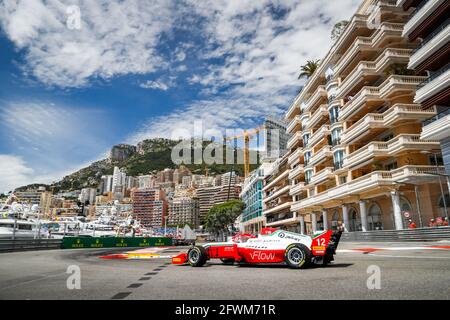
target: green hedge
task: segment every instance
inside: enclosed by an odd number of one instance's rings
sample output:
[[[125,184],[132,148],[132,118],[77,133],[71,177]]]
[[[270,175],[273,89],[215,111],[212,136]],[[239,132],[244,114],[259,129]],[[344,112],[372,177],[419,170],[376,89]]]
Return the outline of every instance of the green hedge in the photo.
[[[144,247],[167,246],[172,246],[172,238],[156,237],[146,238],[140,237],[141,238],[122,237],[64,237],[62,244],[62,249],[91,248],[113,248],[136,247]]]

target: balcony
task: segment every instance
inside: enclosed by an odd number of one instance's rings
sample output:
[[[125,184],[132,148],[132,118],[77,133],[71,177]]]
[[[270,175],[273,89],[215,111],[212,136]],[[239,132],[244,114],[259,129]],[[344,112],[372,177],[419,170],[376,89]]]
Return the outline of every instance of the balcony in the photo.
[[[448,19],[441,26],[424,39],[418,48],[414,52],[410,59],[408,66],[409,69],[415,69],[421,64],[428,58],[430,57],[441,48],[445,45],[450,42],[450,19]]]
[[[296,178],[301,174],[304,172],[304,166],[302,165],[298,165],[298,166],[292,169],[290,169],[288,178],[291,180],[295,179]]]
[[[292,133],[296,131],[300,128],[301,124],[300,116],[297,115],[290,121],[286,129],[287,134],[288,133]]]
[[[271,180],[271,181],[261,190],[266,191],[271,188],[275,186],[280,182],[281,182],[288,177],[289,173],[289,170],[286,170],[280,174]]]
[[[365,116],[348,129],[342,133],[341,139],[341,143],[346,144],[350,143],[355,139],[360,138],[366,135],[370,132],[370,129],[379,128],[383,128],[385,127],[382,114],[368,114]]]
[[[334,177],[333,171],[334,173],[334,167],[327,167],[316,173],[312,176],[310,181],[309,184],[315,185],[319,185],[328,181],[330,181],[328,180]]]
[[[429,119],[423,123],[424,125],[422,129],[421,139],[427,139],[442,140],[448,138],[450,135],[450,109],[447,110],[438,114],[434,117]]]
[[[309,166],[315,166],[326,160],[327,158],[332,156],[331,146],[327,145],[324,145],[320,150],[311,157],[309,162],[308,165]]]
[[[450,87],[450,63],[449,63],[438,71],[434,73],[428,78],[422,82],[416,92],[416,96],[415,97],[414,102],[423,104],[425,102],[436,96],[443,91]]]
[[[304,191],[305,183],[303,182],[299,182],[299,183],[291,185],[289,193],[290,196],[294,196],[298,194],[299,194]]]
[[[324,99],[327,99],[327,92],[324,86],[319,86],[317,89],[305,103],[305,107],[304,112],[310,112],[317,103]]]
[[[281,210],[290,209],[291,203],[292,202],[280,202],[272,204],[267,204],[265,209],[263,211],[263,215],[266,215],[281,211]]]
[[[297,131],[288,139],[287,144],[287,149],[291,149],[295,144],[299,142],[302,138],[301,134],[303,134],[299,131]]]
[[[345,158],[343,163],[345,167],[353,169],[358,168],[373,160],[375,158],[385,158],[393,156],[398,153],[413,150],[417,151],[426,150],[432,150],[440,147],[439,141],[429,141],[420,139],[420,135],[406,134],[402,134],[386,142],[378,141],[374,141],[355,151],[350,154]]]
[[[301,91],[296,97],[292,104],[290,106],[286,114],[286,119],[290,119],[296,115],[297,115],[301,112],[300,111],[299,105],[298,105],[301,94]]]
[[[328,96],[330,96],[330,94],[334,89],[338,87],[338,80],[331,80],[327,82],[325,86],[326,91],[328,92]]]
[[[265,203],[273,200],[279,197],[284,194],[289,192],[291,186],[287,185],[273,190],[269,195],[264,197],[263,199],[263,203]]]
[[[291,212],[286,214],[277,216],[268,217],[266,221],[266,226],[269,227],[275,227],[283,225],[291,224],[295,224],[298,223],[297,216],[293,213]]]
[[[330,202],[335,205],[338,205],[337,200],[341,201],[347,197],[357,195],[363,192],[376,189],[383,186],[393,186],[399,182],[407,182],[417,184],[424,183],[428,183],[431,181],[436,181],[436,174],[445,174],[445,170],[443,167],[429,166],[406,166],[390,171],[376,171],[352,180],[346,183],[327,190],[298,202],[296,202],[291,206],[291,210],[296,211],[301,209],[305,209],[316,206],[323,206]]]
[[[330,134],[330,130],[329,125],[323,125],[320,129],[316,130],[310,137],[308,144],[308,146],[312,146],[311,147],[315,145],[324,138],[325,138],[325,136]]]
[[[423,110],[420,105],[410,104],[396,104],[382,114],[370,113],[367,114],[344,132],[341,137],[341,143],[346,144],[353,142],[357,139],[360,139],[371,133],[371,130],[390,127],[396,123],[409,120],[412,121],[422,121],[429,118],[436,113],[434,108]]]
[[[400,39],[402,34],[403,28],[403,24],[383,22],[378,30],[370,37],[357,37],[350,47],[346,51],[335,66],[334,71],[336,75],[340,74],[347,68],[349,64],[353,63],[358,62],[358,57],[361,52],[368,51],[375,51],[379,50],[382,41],[388,43],[389,39],[393,40],[390,42],[397,42],[400,40],[395,40],[392,38]]]
[[[383,52],[375,61],[364,61],[360,62],[356,68],[345,78],[340,87],[339,92],[339,97],[343,98],[347,93],[360,83],[383,73],[383,71],[390,65],[396,63],[407,63],[412,52],[412,50],[406,49],[398,49],[386,48]]]
[[[311,129],[318,125],[324,118],[324,117],[328,118],[328,114],[327,105],[323,104],[325,105],[321,105],[313,114],[311,118],[310,118],[306,127],[307,129]]]
[[[445,3],[446,0],[432,0],[423,2],[422,1],[423,5],[418,6],[414,12],[413,12],[409,21],[405,24],[402,36],[408,36],[413,33],[415,29],[421,25],[438,7]]]
[[[301,156],[303,151],[301,147],[295,149],[295,151],[291,153],[291,154],[288,158],[288,164],[292,166],[299,162]]]
[[[383,101],[380,96],[378,87],[363,87],[355,96],[342,107],[339,114],[339,118],[342,120],[351,118],[356,112],[361,110],[364,105],[369,102],[379,102]]]
[[[380,97],[384,99],[392,95],[393,93],[402,92],[408,93],[416,90],[417,86],[424,81],[427,77],[415,76],[392,75],[383,82],[380,86]]]

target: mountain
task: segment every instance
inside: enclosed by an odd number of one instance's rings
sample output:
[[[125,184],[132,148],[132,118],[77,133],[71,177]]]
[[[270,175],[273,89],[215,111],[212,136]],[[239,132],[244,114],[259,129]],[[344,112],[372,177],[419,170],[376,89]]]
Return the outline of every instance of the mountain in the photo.
[[[102,175],[111,175],[115,166],[121,168],[125,168],[128,176],[135,176],[153,173],[168,168],[176,168],[179,166],[172,162],[171,156],[173,148],[178,145],[181,141],[172,140],[160,138],[149,139],[139,142],[137,146],[125,144],[114,145],[111,149],[110,156],[106,159],[100,160],[65,177],[61,180],[49,186],[38,184],[24,186],[16,189],[16,191],[21,191],[38,186],[45,186],[55,192],[62,191],[70,191],[88,187],[98,187]],[[191,157],[191,164],[182,163],[195,174],[204,174],[207,169],[209,175],[222,174],[231,171],[232,165],[226,164],[193,164],[193,160]],[[235,165],[234,169],[239,175],[243,176],[243,164]],[[223,148],[223,154],[232,149],[216,143],[215,145],[218,149]],[[213,142],[207,141],[203,141],[202,146],[202,151]],[[191,155],[194,156],[193,146],[191,145]],[[252,171],[258,165],[251,165]],[[237,152],[243,152],[239,148]]]

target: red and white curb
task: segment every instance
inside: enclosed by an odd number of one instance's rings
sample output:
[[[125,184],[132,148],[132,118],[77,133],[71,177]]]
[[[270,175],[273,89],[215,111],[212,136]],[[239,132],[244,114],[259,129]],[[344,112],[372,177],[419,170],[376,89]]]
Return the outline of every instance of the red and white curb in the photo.
[[[402,251],[423,250],[450,250],[450,245],[435,245],[431,246],[425,246],[403,247],[381,247],[375,248],[371,247],[365,248],[343,249],[339,249],[338,248],[337,253],[369,253],[383,251]]]

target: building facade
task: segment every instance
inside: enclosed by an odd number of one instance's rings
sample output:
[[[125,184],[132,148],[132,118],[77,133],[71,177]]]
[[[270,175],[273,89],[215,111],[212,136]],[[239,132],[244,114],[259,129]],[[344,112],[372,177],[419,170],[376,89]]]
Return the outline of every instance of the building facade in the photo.
[[[437,163],[432,163],[428,154],[439,149],[439,141],[421,138],[422,122],[436,114],[435,108],[424,108],[415,100],[416,89],[427,77],[414,75],[408,68],[409,59],[419,44],[402,34],[411,13],[392,1],[365,0],[342,33],[288,110],[285,117],[289,122],[287,130],[293,135],[288,141],[290,174],[292,203],[290,213],[284,221],[277,221],[285,226],[296,219],[301,231],[310,233],[320,229],[333,229],[342,223],[347,231],[361,231],[385,229],[401,229],[407,226],[409,216],[419,226],[426,224],[430,218],[441,215],[440,203],[444,195],[439,177],[445,170]]]
[[[199,201],[200,200],[188,197],[181,198],[176,198],[169,200],[168,213],[168,220],[167,224],[173,226],[175,225],[183,227],[186,223],[195,228],[199,227],[199,215],[200,209],[199,205]]]
[[[139,220],[143,226],[148,227],[160,227],[164,226],[165,221],[167,214],[167,202],[164,195],[163,191],[156,189],[133,189],[131,195],[133,207],[133,217]]]
[[[402,0],[398,2],[406,12],[413,10],[402,33],[411,41],[419,41],[419,46],[413,51],[407,68],[415,70],[416,75],[426,76],[425,80],[418,86],[415,97],[414,102],[420,104],[424,110],[434,107],[437,111],[437,115],[425,121],[421,137],[424,140],[439,140],[447,176],[450,175],[450,115],[449,111],[450,101],[450,21],[448,17],[450,10],[450,1],[432,0],[428,1],[420,0]]]
[[[290,194],[289,173],[288,154],[286,154],[281,158],[277,159],[264,173],[264,186],[262,190],[263,194],[263,213],[266,226],[271,227],[275,227],[285,229],[291,231],[298,232],[298,223],[295,213],[291,212],[291,208],[292,198]]]
[[[265,223],[264,217],[262,213],[263,211],[263,202],[262,204],[263,195],[264,173],[271,167],[271,163],[263,163],[259,168],[255,170],[245,179],[240,196],[241,200],[245,203],[245,207],[239,221],[242,227],[243,232],[256,234],[260,232]]]

